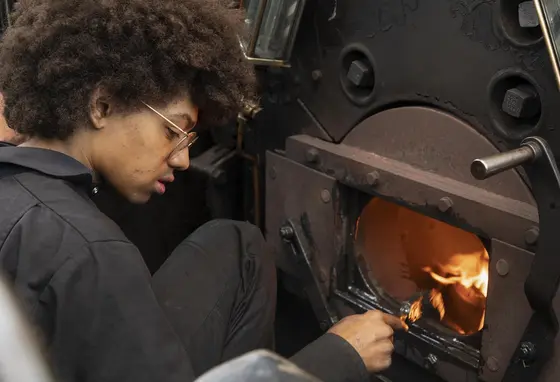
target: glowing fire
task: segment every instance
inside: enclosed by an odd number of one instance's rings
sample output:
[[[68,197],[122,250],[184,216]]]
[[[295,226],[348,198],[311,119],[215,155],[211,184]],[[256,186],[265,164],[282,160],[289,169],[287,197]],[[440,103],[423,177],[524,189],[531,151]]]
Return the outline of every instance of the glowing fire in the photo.
[[[447,264],[438,264],[435,268],[427,267],[421,268],[431,276],[433,280],[444,286],[455,288],[457,292],[467,303],[476,300],[476,296],[480,295],[486,298],[488,291],[488,275],[489,255],[485,249],[481,253],[459,254],[449,257]],[[441,290],[435,289],[430,290],[430,301],[433,307],[439,312],[441,321],[445,321],[446,316],[444,297]],[[478,330],[481,330],[484,324],[484,314],[481,315]],[[460,328],[456,328],[460,333],[465,334],[464,330]]]
[[[468,335],[478,332],[483,327],[488,289],[488,276],[489,256],[483,242],[475,234],[382,199],[374,198],[364,208],[356,225],[356,251],[369,279],[374,287],[383,291],[400,303],[399,316],[408,323],[413,323],[420,318],[427,321],[438,321],[448,328],[457,333]]]

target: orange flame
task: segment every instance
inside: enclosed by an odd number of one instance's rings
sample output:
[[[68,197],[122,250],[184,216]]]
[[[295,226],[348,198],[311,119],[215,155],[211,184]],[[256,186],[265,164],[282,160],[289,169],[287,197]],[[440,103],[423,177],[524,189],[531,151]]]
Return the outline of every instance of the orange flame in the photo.
[[[487,251],[485,250],[481,253],[459,254],[452,256],[447,264],[438,264],[437,271],[429,267],[422,268],[425,272],[429,273],[433,280],[442,285],[460,285],[467,289],[473,289],[479,292],[485,297],[487,297],[488,289],[488,277],[489,256]],[[443,320],[446,314],[443,296],[440,291],[433,289],[430,293],[430,301],[432,305],[440,313],[440,319]],[[484,324],[484,314],[479,325],[478,330],[481,330]]]

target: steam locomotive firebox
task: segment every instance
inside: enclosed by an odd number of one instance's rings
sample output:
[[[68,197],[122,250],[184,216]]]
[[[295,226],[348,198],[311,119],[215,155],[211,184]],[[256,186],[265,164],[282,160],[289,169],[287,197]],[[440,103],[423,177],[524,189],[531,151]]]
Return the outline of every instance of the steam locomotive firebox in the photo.
[[[255,123],[256,129],[288,128],[285,147],[272,147],[266,154],[266,237],[274,248],[286,287],[305,294],[324,330],[352,312],[376,309],[399,316],[409,324],[409,331],[395,335],[396,353],[426,370],[429,375],[448,381],[553,381],[560,377],[560,362],[554,362],[553,347],[558,346],[555,295],[560,264],[552,256],[560,247],[551,228],[558,216],[559,175],[553,151],[558,146],[555,126],[560,120],[557,104],[560,100],[555,73],[556,51],[553,37],[545,26],[557,19],[538,2],[470,1],[380,1],[307,3],[288,71],[268,70],[266,107]]]
[[[492,360],[486,362],[499,348],[500,358],[512,356],[516,343],[508,334],[511,325],[522,326],[529,310],[519,311],[520,301],[515,295],[523,295],[523,281],[532,258],[533,242],[525,240],[530,232],[538,233],[538,214],[531,192],[517,173],[509,171],[483,181],[476,180],[470,173],[470,158],[490,156],[498,152],[490,142],[470,126],[447,113],[426,107],[405,106],[387,109],[361,122],[338,145],[307,136],[295,136],[288,139],[284,156],[268,152],[267,209],[267,224],[270,240],[278,250],[278,263],[287,273],[298,275],[309,295],[320,320],[332,324],[345,314],[341,304],[359,310],[376,309],[402,316],[410,326],[408,333],[397,337],[396,346],[398,352],[424,367],[429,367],[437,359],[437,374],[449,381],[457,381],[456,374],[460,372],[476,379],[480,369],[487,381],[500,380],[504,372],[493,370]],[[511,322],[511,314],[521,314],[519,322]],[[273,205],[285,207],[276,213],[270,213]],[[506,289],[512,298],[506,299],[501,295]]]

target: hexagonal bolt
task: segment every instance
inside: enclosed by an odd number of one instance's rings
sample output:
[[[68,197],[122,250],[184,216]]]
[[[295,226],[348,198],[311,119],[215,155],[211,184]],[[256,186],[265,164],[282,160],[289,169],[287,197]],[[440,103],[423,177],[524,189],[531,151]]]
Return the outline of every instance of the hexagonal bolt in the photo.
[[[294,231],[292,227],[285,225],[287,226],[282,226],[279,231],[280,236],[285,240],[289,240],[293,238],[294,234]]]
[[[440,211],[441,212],[446,212],[453,208],[453,202],[451,198],[447,197],[442,197],[438,202],[438,208]]]
[[[534,1],[523,1],[518,6],[518,20],[520,27],[525,28],[533,28],[538,27],[540,23],[539,20],[537,10],[535,6]]]
[[[353,84],[358,87],[363,88],[372,87],[374,84],[374,78],[373,69],[369,63],[365,60],[353,60],[347,73],[347,79]]]
[[[537,227],[532,227],[524,233],[524,239],[527,245],[534,245],[538,242],[539,234],[539,228]]]
[[[379,181],[380,175],[378,171],[372,171],[366,175],[366,181],[369,186],[373,186],[377,185]]]
[[[307,149],[305,156],[306,160],[310,163],[317,163],[319,159],[319,154],[317,150],[318,149],[312,148],[308,150]]]
[[[536,116],[540,111],[540,102],[536,90],[529,85],[520,85],[506,91],[502,104],[502,111],[515,118],[530,118]]]
[[[438,360],[437,356],[431,353],[425,358],[427,365],[427,367],[431,368],[435,367],[438,362]]]

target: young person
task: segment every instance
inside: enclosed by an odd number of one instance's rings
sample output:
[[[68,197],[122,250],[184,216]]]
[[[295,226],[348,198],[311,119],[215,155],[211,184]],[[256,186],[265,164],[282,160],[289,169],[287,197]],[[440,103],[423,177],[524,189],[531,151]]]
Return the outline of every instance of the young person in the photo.
[[[251,65],[245,62],[238,46],[236,15],[211,0],[21,0],[12,21],[0,44],[0,86],[5,98],[8,124],[29,140],[18,147],[0,147],[0,264],[43,339],[49,360],[59,381],[187,382],[215,365],[253,349],[272,346],[276,278],[274,265],[259,229],[244,222],[214,221],[199,228],[175,250],[161,269],[151,278],[137,249],[119,228],[96,208],[88,197],[107,182],[132,203],[145,203],[153,193],[163,194],[174,173],[189,168],[189,147],[196,141],[194,126],[220,123],[234,116],[244,101],[254,96],[255,79]],[[393,329],[401,328],[400,320],[374,311],[346,319],[292,358],[297,364],[326,381],[368,380],[368,373],[387,368],[391,361]]]

